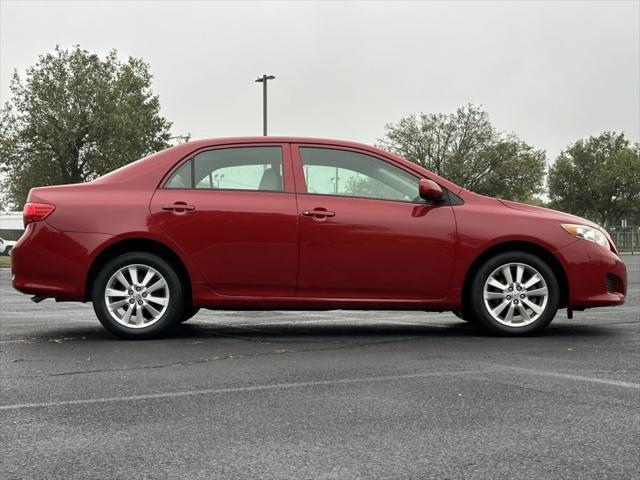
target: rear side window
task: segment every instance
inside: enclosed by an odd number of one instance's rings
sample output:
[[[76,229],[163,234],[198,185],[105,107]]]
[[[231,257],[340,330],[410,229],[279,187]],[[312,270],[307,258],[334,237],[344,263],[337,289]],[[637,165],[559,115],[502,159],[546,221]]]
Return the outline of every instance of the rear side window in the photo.
[[[165,185],[165,188],[178,189],[188,189],[192,188],[192,164],[191,159],[176,171]]]
[[[189,189],[224,190],[284,191],[282,168],[282,152],[280,147],[240,147],[238,148],[219,149],[202,152],[187,162],[175,172],[165,184],[165,188]]]

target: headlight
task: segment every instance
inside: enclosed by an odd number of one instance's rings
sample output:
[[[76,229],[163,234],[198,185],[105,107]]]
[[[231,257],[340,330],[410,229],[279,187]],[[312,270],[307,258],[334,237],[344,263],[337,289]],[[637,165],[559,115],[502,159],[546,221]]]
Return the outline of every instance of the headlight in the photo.
[[[609,250],[611,249],[609,242],[605,235],[599,230],[590,226],[573,224],[561,224],[562,228],[568,233],[574,237],[590,241],[596,243]]]

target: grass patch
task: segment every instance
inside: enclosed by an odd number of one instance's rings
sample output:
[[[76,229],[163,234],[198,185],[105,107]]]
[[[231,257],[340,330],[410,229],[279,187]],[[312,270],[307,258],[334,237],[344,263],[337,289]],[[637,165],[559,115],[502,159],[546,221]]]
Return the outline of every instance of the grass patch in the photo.
[[[10,268],[11,266],[11,258],[10,256],[6,256],[2,255],[4,256],[0,256],[0,268]]]

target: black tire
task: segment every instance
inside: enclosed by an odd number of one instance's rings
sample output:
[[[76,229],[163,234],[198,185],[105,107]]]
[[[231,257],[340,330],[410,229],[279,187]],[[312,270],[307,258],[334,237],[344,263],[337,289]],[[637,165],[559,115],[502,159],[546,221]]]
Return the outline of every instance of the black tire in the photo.
[[[484,327],[492,333],[503,336],[515,336],[531,334],[541,331],[552,321],[556,314],[560,299],[560,290],[559,283],[553,271],[545,261],[529,252],[512,251],[499,254],[489,259],[476,271],[472,281],[469,293],[468,303],[479,325]],[[490,275],[499,268],[510,263],[519,263],[533,268],[540,274],[546,283],[548,293],[546,307],[532,323],[520,326],[510,326],[502,323],[493,318],[484,302],[484,287]]]
[[[185,308],[179,321],[180,324],[189,320],[199,312],[200,308],[189,307],[185,307]]]
[[[156,337],[165,332],[182,319],[184,304],[184,288],[174,269],[167,261],[156,255],[144,252],[129,252],[121,255],[108,262],[98,273],[92,286],[92,295],[94,311],[102,325],[112,334],[118,337],[128,339],[144,339]],[[161,274],[165,279],[169,295],[168,303],[164,312],[155,323],[143,328],[130,328],[120,323],[113,318],[108,309],[105,300],[104,293],[110,278],[120,269],[133,264],[151,267]]]
[[[453,310],[452,313],[457,317],[462,320],[471,324],[476,324],[477,322],[475,318],[471,315],[469,315],[469,313],[462,310]]]

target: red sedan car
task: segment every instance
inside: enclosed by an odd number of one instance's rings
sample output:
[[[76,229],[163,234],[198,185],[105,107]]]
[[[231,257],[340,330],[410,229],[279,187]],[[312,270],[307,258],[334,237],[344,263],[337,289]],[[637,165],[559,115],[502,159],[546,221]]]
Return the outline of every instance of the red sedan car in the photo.
[[[379,149],[350,142],[293,138],[263,137],[195,141],[176,146],[138,161],[89,183],[32,189],[23,212],[26,231],[12,251],[13,287],[40,300],[51,297],[57,300],[92,301],[97,317],[107,330],[120,337],[148,339],[193,316],[200,309],[375,309],[447,311],[498,334],[513,335],[537,332],[549,324],[560,307],[571,311],[624,303],[626,290],[626,270],[607,231],[590,221],[556,211],[486,197],[469,192],[419,166]]]

